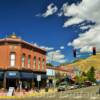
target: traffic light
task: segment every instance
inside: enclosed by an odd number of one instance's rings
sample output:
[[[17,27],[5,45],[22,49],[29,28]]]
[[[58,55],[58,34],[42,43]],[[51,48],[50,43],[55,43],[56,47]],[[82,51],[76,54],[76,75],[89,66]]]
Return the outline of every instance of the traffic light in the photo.
[[[96,55],[96,47],[93,47],[93,55]]]
[[[73,49],[73,55],[76,59],[76,49]]]

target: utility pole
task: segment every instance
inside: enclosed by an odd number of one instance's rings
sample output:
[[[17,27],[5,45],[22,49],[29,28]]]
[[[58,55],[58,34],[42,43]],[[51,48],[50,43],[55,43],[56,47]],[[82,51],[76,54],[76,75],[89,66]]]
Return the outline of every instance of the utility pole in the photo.
[[[56,86],[54,85],[56,85],[55,82],[56,76],[54,74],[53,84],[53,88],[54,90]],[[56,54],[52,53],[52,65],[54,60],[54,55]],[[55,73],[55,70],[54,71]]]

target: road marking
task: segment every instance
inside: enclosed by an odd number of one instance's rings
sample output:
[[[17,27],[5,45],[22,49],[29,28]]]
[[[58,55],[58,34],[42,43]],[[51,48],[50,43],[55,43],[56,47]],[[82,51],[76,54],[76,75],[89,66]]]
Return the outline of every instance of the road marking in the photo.
[[[74,97],[74,99],[79,99],[83,97],[81,96],[78,96]]]
[[[94,100],[98,98],[99,97],[90,97],[91,100]]]

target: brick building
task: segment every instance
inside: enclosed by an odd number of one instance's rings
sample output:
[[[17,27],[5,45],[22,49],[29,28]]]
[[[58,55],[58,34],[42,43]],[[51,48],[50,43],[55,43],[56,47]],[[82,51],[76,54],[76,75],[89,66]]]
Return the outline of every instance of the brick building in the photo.
[[[18,37],[14,34],[6,38],[0,39],[0,87],[9,88],[9,87],[13,87],[17,88],[20,82],[21,82],[23,88],[27,87],[31,88],[32,86],[33,83],[36,88],[37,86],[37,75],[41,75],[41,80],[40,85],[45,85],[46,83],[46,52],[45,50],[35,46],[25,41]]]

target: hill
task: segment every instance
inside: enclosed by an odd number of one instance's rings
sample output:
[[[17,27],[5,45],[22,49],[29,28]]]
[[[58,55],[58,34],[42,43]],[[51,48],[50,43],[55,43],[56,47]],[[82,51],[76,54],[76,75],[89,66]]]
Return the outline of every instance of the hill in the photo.
[[[93,66],[96,70],[100,71],[100,53],[96,54],[98,55],[93,55],[85,59],[81,59],[71,64],[70,65],[70,66],[74,66],[78,68],[82,71],[83,71],[87,72],[90,67]]]

